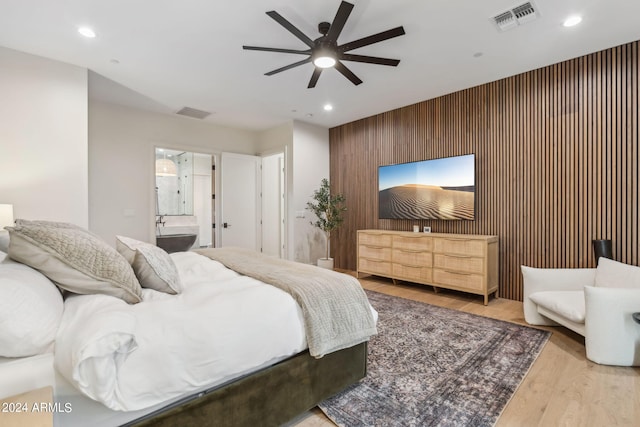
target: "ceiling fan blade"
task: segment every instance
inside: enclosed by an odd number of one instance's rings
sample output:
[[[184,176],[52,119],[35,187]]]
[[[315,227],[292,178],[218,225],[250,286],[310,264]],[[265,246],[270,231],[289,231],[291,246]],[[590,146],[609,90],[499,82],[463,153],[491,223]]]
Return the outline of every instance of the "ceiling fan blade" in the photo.
[[[339,58],[340,60],[359,62],[391,66],[397,66],[401,60],[367,56],[351,54],[341,54]]]
[[[354,6],[354,5],[345,1],[342,1],[332,23],[331,23],[330,27],[326,40],[330,42],[336,42]]]
[[[334,67],[337,70],[347,78],[355,85],[358,85],[362,83],[362,80],[357,77],[354,73],[343,64],[339,61],[337,61]]]
[[[344,44],[338,47],[341,52],[345,52],[365,46],[376,43],[405,34],[404,28],[401,26],[393,29],[389,30],[366,37]]]
[[[310,81],[308,85],[308,88],[313,88],[315,87],[318,80],[323,69],[319,67],[315,67],[314,71],[311,77]]]
[[[265,13],[277,22],[311,48],[315,47],[314,46],[314,42],[307,36],[303,33],[296,27],[283,17],[275,11],[269,11]]]
[[[293,54],[305,54],[309,55],[311,54],[311,50],[298,50],[278,48],[261,47],[251,46],[243,46],[243,49],[246,50],[264,51],[271,52],[290,53]]]
[[[303,60],[280,68],[269,72],[264,75],[270,76],[280,72],[285,71],[298,66],[311,62],[311,57],[310,57]]]

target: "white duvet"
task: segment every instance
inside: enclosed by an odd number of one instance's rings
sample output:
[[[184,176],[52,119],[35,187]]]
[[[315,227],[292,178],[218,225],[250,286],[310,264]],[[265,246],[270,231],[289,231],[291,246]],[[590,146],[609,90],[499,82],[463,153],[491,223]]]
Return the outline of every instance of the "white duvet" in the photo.
[[[127,411],[142,409],[242,374],[297,353],[307,348],[300,308],[288,294],[274,287],[236,273],[216,262],[195,253],[171,254],[183,281],[184,291],[178,295],[170,295],[146,289],[143,302],[131,305],[113,297],[101,295],[79,295],[68,298],[56,340],[55,366],[62,375],[83,393],[112,409]]]

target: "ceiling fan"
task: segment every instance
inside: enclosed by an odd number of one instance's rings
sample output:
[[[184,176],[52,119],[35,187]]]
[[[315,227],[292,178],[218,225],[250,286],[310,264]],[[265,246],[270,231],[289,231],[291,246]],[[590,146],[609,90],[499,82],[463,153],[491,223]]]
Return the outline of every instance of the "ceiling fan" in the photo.
[[[314,41],[274,10],[265,13],[281,25],[308,46],[310,49],[303,50],[250,46],[242,46],[246,50],[252,50],[307,55],[308,57],[302,60],[266,73],[264,74],[269,76],[312,62],[315,67],[307,88],[314,88],[324,68],[333,67],[347,78],[355,85],[361,84],[362,80],[355,75],[351,70],[344,65],[342,61],[350,61],[391,66],[397,66],[401,60],[351,54],[346,52],[406,34],[402,26],[401,26],[366,37],[350,42],[338,45],[337,40],[354,6],[346,1],[342,1],[332,23],[324,22],[319,23],[318,30],[323,35]]]

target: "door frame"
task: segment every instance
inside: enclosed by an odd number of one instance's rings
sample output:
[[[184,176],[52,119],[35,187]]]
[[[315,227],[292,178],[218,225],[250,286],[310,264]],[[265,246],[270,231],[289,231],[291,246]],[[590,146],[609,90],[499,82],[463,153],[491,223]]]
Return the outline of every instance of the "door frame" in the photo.
[[[221,151],[209,150],[203,147],[178,144],[170,142],[156,141],[152,142],[151,146],[150,163],[150,191],[149,195],[151,219],[149,227],[150,242],[156,242],[156,233],[155,182],[155,157],[157,148],[164,148],[172,150],[177,150],[202,154],[211,155],[212,161],[212,165],[219,163]],[[213,172],[216,187],[211,189],[216,194],[215,205],[215,210],[212,214],[212,222],[216,225],[216,229],[212,227],[214,247],[219,238],[217,231],[218,218],[220,206],[219,196],[220,190],[219,185],[220,181],[219,176],[219,169],[216,165],[216,168]]]

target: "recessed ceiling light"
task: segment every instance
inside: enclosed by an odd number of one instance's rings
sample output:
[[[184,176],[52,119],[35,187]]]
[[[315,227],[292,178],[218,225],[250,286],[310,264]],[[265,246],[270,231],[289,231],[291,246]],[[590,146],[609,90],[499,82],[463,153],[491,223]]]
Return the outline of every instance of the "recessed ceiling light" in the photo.
[[[478,58],[484,55],[483,54],[482,52],[477,52],[473,54],[474,59],[475,58]]]
[[[84,36],[88,38],[95,38],[96,36],[95,32],[92,29],[88,27],[80,27],[78,30],[79,33]]]
[[[116,64],[116,65],[120,63],[120,61],[114,58],[110,60],[110,63],[115,64]]]
[[[566,19],[563,24],[566,27],[572,27],[579,24],[582,20],[582,17],[575,15]]]
[[[333,108],[334,107],[330,104],[325,104],[327,105],[323,105],[325,106],[323,107],[325,111],[331,111]]]

